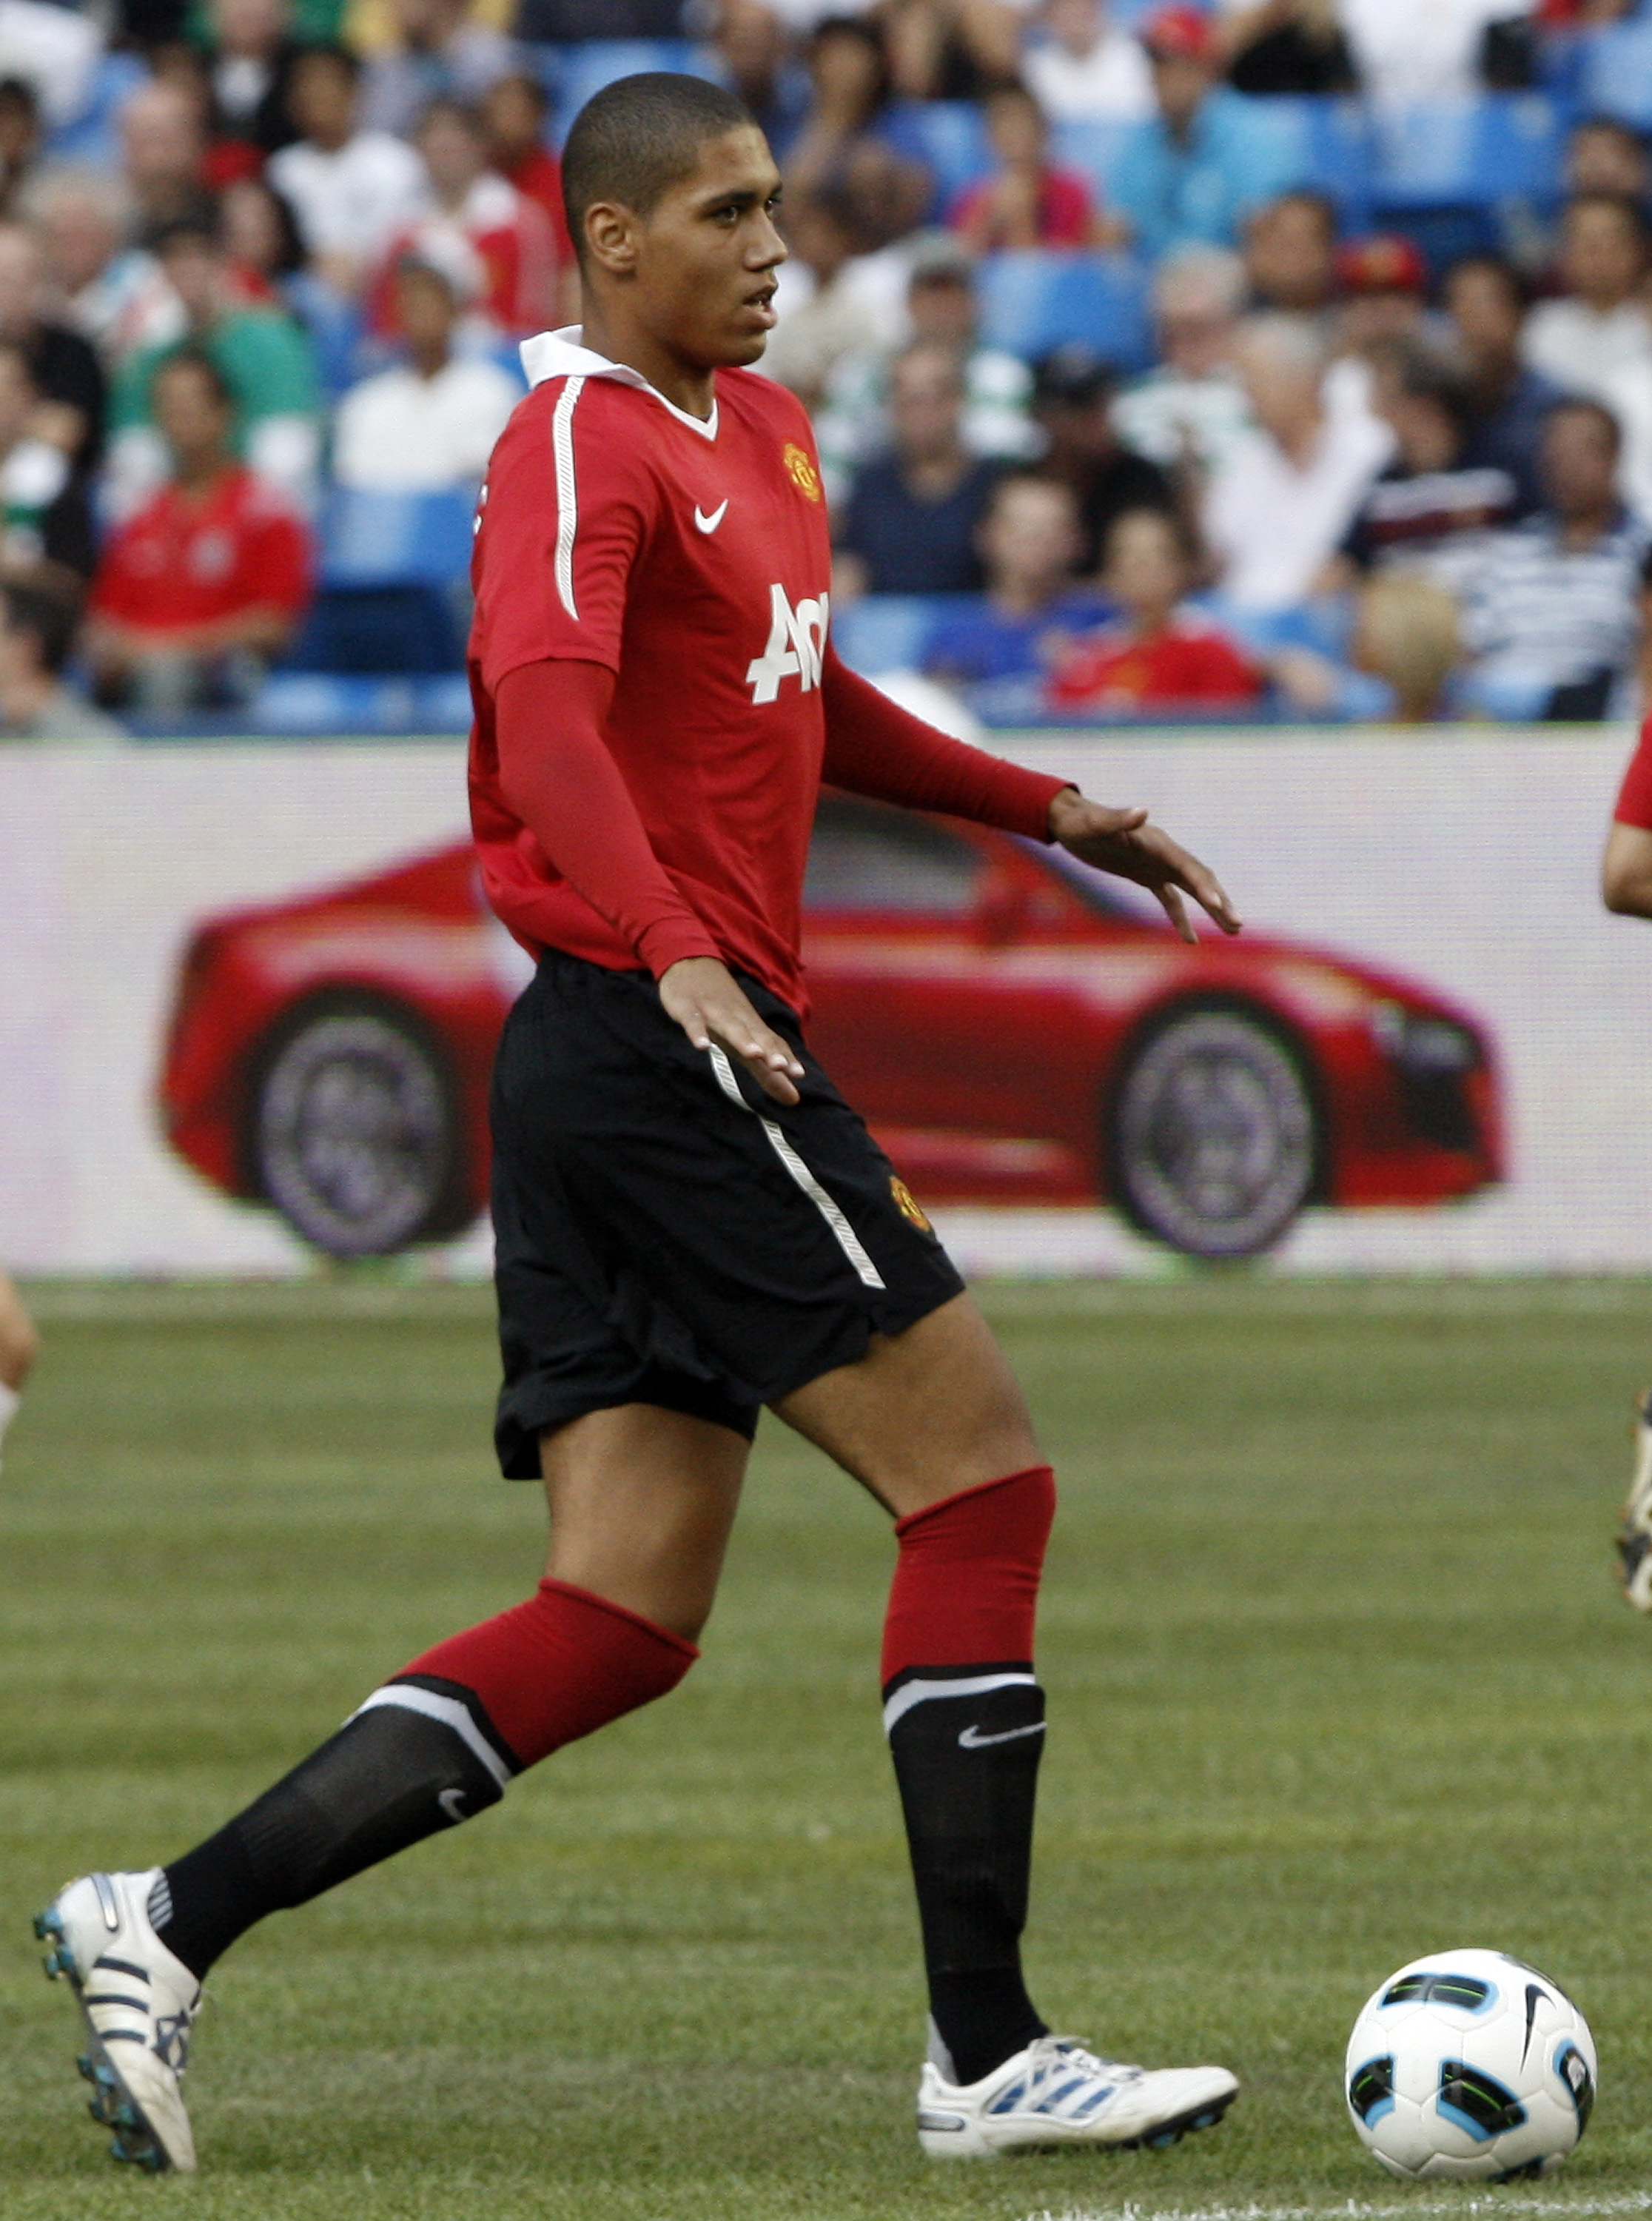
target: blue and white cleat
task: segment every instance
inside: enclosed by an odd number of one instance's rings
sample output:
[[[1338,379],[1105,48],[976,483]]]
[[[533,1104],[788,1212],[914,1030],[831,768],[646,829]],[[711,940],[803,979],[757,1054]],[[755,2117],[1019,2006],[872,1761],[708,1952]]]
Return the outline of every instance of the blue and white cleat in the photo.
[[[159,1868],[142,1873],[93,1874],[70,1883],[34,1921],[34,1933],[51,1947],[44,1964],[52,1980],[66,1977],[77,1996],[89,2035],[89,2047],[78,2061],[82,2076],[93,2086],[88,2109],[96,2121],[115,2130],[111,2155],[153,2172],[195,2172],[195,2149],[180,2086],[186,2063],[190,2026],[202,1994],[198,1979],[161,1943],[149,1920],[149,1893],[162,1874]]]
[[[1194,2130],[1215,2126],[1238,2091],[1237,2077],[1221,2068],[1156,2070],[1100,2061],[1071,2038],[1046,2035],[971,2086],[954,2086],[932,2058],[924,2067],[919,2092],[918,2127],[920,2146],[930,2158],[982,2158],[1040,2148],[1169,2146]]]

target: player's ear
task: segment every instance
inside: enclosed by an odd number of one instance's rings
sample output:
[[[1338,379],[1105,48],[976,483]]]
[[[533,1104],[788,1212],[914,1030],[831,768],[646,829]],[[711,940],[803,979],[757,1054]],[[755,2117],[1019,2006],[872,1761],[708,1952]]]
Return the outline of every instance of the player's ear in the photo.
[[[616,276],[629,275],[635,268],[638,255],[637,220],[634,212],[622,203],[599,202],[589,205],[584,216],[585,239],[589,255],[599,266]]]

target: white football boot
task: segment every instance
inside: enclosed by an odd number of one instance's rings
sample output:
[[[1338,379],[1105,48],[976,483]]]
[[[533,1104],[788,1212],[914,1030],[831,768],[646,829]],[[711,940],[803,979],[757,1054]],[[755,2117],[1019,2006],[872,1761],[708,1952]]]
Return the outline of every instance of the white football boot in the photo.
[[[1042,2036],[972,2085],[958,2086],[948,2080],[932,2058],[925,2063],[918,2095],[918,2133],[922,2151],[932,2158],[979,2158],[1040,2148],[1080,2146],[1166,2148],[1190,2131],[1215,2125],[1240,2086],[1232,2073],[1213,2067],[1151,2071],[1098,2059],[1070,2037]]]
[[[53,1946],[44,1962],[50,1978],[67,1977],[79,2004],[90,2040],[78,2066],[94,2089],[88,2107],[96,2121],[115,2130],[111,2155],[154,2172],[196,2170],[194,2143],[181,2093],[190,2026],[201,1997],[200,1981],[162,1943],[148,1919],[147,1898],[162,1869],[92,1874],[71,1882],[34,1921],[35,1935]]]
[[[1643,1612],[1652,1611],[1652,1390],[1646,1391],[1636,1402],[1635,1430],[1636,1458],[1630,1492],[1623,1508],[1616,1547],[1619,1561],[1619,1584],[1626,1601]]]

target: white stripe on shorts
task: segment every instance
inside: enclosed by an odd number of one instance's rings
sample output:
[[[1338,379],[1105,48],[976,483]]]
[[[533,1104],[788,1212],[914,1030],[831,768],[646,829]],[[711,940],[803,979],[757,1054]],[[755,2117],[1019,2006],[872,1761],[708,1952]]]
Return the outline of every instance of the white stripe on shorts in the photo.
[[[816,1205],[862,1282],[869,1287],[882,1289],[887,1286],[839,1206],[824,1189],[776,1123],[757,1112],[741,1092],[727,1054],[720,1046],[714,1043],[708,1049],[713,1067],[722,1092],[742,1110],[757,1117],[773,1148],[793,1179]]]

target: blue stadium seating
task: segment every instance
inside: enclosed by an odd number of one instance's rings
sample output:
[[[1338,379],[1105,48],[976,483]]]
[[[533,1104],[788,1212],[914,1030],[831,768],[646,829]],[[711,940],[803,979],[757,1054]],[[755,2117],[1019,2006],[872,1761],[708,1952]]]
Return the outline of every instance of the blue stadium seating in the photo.
[[[1133,127],[1130,124],[1090,119],[1061,121],[1053,127],[1050,135],[1051,157],[1059,165],[1077,170],[1087,178],[1097,197],[1105,206],[1113,197],[1113,183],[1122,149]]]
[[[559,147],[574,117],[589,98],[618,78],[640,72],[670,71],[720,80],[722,72],[715,54],[709,49],[686,40],[595,40],[532,48],[534,65],[542,75],[552,101],[551,135]]]
[[[1148,368],[1155,358],[1146,275],[1139,263],[1125,256],[1032,248],[987,257],[980,266],[981,334],[984,341],[1033,360],[1064,341],[1084,341],[1123,372]]]
[[[467,579],[473,537],[475,504],[471,493],[458,489],[413,494],[377,493],[334,487],[327,496],[317,533],[321,548],[321,582],[326,587],[358,589],[418,585],[447,587]]]
[[[929,639],[941,619],[973,605],[977,597],[968,595],[873,595],[832,612],[832,637],[840,656],[851,669],[868,676],[920,667]]]
[[[1384,210],[1452,205],[1497,205],[1517,200],[1549,206],[1558,196],[1566,119],[1558,104],[1543,93],[1528,92],[1418,106],[1373,115],[1376,153],[1373,197]]]
[[[107,169],[118,169],[121,157],[117,133],[119,111],[134,90],[147,80],[149,72],[137,54],[118,52],[103,55],[94,70],[80,113],[49,134],[46,151],[49,160]]]
[[[327,734],[352,733],[412,735],[464,732],[471,720],[468,684],[462,675],[415,679],[354,677],[279,671],[270,677],[250,707],[244,722],[250,732],[276,734]]]
[[[1579,63],[1576,84],[1580,111],[1611,115],[1643,129],[1652,129],[1652,19],[1643,16],[1587,33],[1579,42]]]
[[[940,220],[963,188],[989,173],[994,165],[980,106],[967,101],[896,102],[880,122],[879,135],[896,153],[925,164],[934,179],[935,191],[931,214]]]
[[[1344,230],[1354,232],[1367,227],[1372,191],[1375,154],[1370,122],[1363,103],[1354,98],[1308,96],[1255,97],[1252,106],[1268,116],[1281,142],[1289,149],[1294,182],[1325,193],[1338,204]]]

